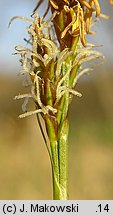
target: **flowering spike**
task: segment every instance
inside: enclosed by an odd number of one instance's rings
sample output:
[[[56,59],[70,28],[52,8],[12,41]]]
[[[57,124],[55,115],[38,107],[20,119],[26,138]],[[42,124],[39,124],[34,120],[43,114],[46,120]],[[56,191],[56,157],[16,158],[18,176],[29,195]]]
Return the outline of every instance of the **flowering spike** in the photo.
[[[86,37],[87,34],[94,34],[91,30],[92,24],[94,24],[95,17],[101,17],[108,18],[107,16],[101,13],[100,5],[98,0],[48,0],[48,6],[41,18],[38,13],[34,12],[31,20],[27,18],[18,16],[12,18],[9,25],[16,19],[19,18],[28,22],[30,26],[28,26],[27,30],[29,37],[28,44],[30,48],[19,46],[15,46],[16,54],[20,54],[22,66],[21,74],[28,73],[31,81],[31,89],[30,93],[16,96],[15,99],[25,99],[24,103],[22,106],[24,113],[18,116],[22,118],[36,114],[43,137],[51,160],[53,176],[53,199],[67,199],[67,187],[68,173],[67,169],[68,155],[68,112],[70,103],[74,95],[81,97],[82,95],[76,89],[76,84],[82,75],[93,69],[91,68],[83,68],[83,63],[102,57],[102,54],[95,50],[95,46],[87,42]],[[44,121],[50,145],[48,149],[48,144],[38,117],[39,113]],[[35,109],[32,111],[28,111],[26,107],[27,103],[30,98],[34,101]],[[44,19],[48,11],[50,7],[53,15],[47,20]],[[39,0],[39,1],[34,11],[43,3],[43,0]],[[109,2],[113,5],[113,0]]]

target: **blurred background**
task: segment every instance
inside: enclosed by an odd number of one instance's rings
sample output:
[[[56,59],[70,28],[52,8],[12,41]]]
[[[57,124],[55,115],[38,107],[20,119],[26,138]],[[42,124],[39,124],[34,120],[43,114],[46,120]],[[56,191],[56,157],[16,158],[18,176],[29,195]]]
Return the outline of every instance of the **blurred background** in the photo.
[[[20,120],[16,118],[22,111],[21,109],[22,101],[13,101],[14,96],[27,90],[22,86],[23,79],[18,76],[21,66],[20,68],[19,57],[12,55],[15,45],[25,45],[24,39],[27,35],[25,29],[27,25],[24,21],[17,20],[13,22],[10,28],[8,30],[8,24],[11,18],[16,15],[21,15],[29,18],[38,0],[9,0],[0,1],[0,199],[51,199],[52,190],[51,185],[51,172],[49,159],[35,116],[33,116]],[[100,0],[102,12],[111,16],[108,21],[101,19],[99,21],[94,28],[96,29],[97,34],[93,36],[89,36],[88,40],[100,46],[99,50],[104,53],[105,59],[97,63],[93,63],[94,71],[89,74],[91,75],[82,77],[77,86],[77,90],[83,94],[82,99],[75,97],[71,105],[69,115],[70,123],[69,146],[69,199],[113,199],[113,83],[113,7],[105,0]],[[40,15],[43,9],[42,7],[39,11]]]

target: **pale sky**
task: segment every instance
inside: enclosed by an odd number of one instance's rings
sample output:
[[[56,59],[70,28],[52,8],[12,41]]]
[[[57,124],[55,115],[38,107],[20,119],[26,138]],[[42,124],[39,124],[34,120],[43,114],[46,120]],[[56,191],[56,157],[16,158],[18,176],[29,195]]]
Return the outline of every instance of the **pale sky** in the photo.
[[[37,0],[0,0],[0,69],[1,67],[0,72],[3,70],[7,72],[11,72],[12,70],[14,73],[14,68],[17,70],[20,64],[18,60],[18,57],[11,55],[14,51],[14,47],[17,45],[23,45],[23,40],[27,35],[27,34],[25,29],[28,24],[26,26],[26,22],[19,20],[15,20],[12,24],[10,28],[8,30],[8,23],[13,16],[18,15],[24,16],[30,18],[32,11],[36,4]],[[102,8],[104,13],[108,13],[108,10],[111,15],[112,15],[111,19],[107,21],[101,19],[94,28],[95,30],[96,28],[97,34],[94,36],[89,36],[90,40],[90,41],[94,42],[99,45],[103,45],[102,49],[101,50],[109,61],[105,61],[110,65],[113,65],[113,7],[109,5],[109,0],[101,0],[103,4],[103,8]],[[42,13],[42,9],[39,10],[40,14]]]

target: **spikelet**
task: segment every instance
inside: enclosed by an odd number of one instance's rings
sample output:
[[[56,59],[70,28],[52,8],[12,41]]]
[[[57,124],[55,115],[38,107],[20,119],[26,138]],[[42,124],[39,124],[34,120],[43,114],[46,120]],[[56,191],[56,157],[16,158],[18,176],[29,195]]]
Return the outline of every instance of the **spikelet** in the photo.
[[[79,34],[80,34],[81,42],[80,44],[80,40],[76,49],[76,56],[74,55],[75,51],[68,47],[68,46],[61,51],[55,41],[51,39],[51,35],[50,30],[51,22],[57,15],[56,11],[52,16],[52,17],[45,21],[35,12],[32,17],[33,21],[27,18],[17,16],[11,19],[10,24],[17,18],[27,21],[30,25],[27,29],[30,40],[30,48],[25,47],[21,46],[16,46],[15,49],[16,50],[15,54],[19,54],[21,57],[22,69],[21,74],[28,73],[31,79],[31,92],[27,94],[21,94],[15,97],[15,99],[24,99],[23,108],[24,113],[19,116],[21,118],[36,114],[41,113],[42,117],[48,115],[56,118],[59,111],[60,104],[60,100],[67,95],[75,95],[81,97],[81,93],[74,89],[79,78],[93,68],[86,68],[81,71],[77,72],[73,80],[73,83],[70,87],[70,81],[72,72],[74,68],[79,68],[83,63],[103,56],[98,51],[92,50],[95,46],[91,44],[87,44],[86,49],[82,45],[83,43],[85,47],[84,24],[82,8],[80,4],[83,4],[76,0],[76,6],[70,9],[68,13],[72,13],[71,14],[73,21],[66,27],[62,33],[62,40],[67,34],[70,29],[72,36],[75,32],[76,28],[80,25]],[[31,111],[27,111],[27,103],[30,98],[34,101],[35,105],[35,110]],[[68,2],[67,0],[63,4],[69,6]],[[75,17],[77,12],[77,16],[80,18]],[[66,71],[64,69],[66,65]]]
[[[56,12],[56,15],[53,20],[57,37],[62,48],[62,49],[66,47],[65,42],[70,36],[70,40],[73,40],[73,37],[80,37],[83,46],[86,46],[86,43],[85,34],[94,34],[95,32],[90,30],[92,23],[94,15],[96,14],[96,17],[101,17],[105,19],[106,19],[110,18],[106,15],[102,13],[101,14],[100,4],[98,0],[87,0],[89,1],[83,0],[75,0],[71,1],[67,0],[49,0],[48,3],[48,8],[45,12],[46,15],[48,11],[51,6],[52,13]],[[35,12],[38,8],[43,2],[43,0],[40,0],[34,10]],[[67,47],[69,47],[71,46],[71,42],[67,42]],[[110,0],[110,4],[113,5],[113,0]],[[70,20],[70,22],[67,21]]]

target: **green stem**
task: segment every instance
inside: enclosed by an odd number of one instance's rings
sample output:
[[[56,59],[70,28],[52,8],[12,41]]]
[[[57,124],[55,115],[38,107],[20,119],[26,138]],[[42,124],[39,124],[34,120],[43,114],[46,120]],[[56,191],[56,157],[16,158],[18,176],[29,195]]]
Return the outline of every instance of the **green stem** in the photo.
[[[58,106],[58,110],[56,118],[48,115],[46,117],[46,124],[47,132],[50,142],[51,153],[52,161],[52,165],[53,191],[53,199],[56,200],[67,200],[68,196],[68,133],[69,127],[67,117],[69,105],[69,89],[70,85],[72,85],[74,77],[73,74],[75,75],[77,68],[74,68],[71,74],[68,74],[70,65],[71,57],[69,57],[63,62],[62,67],[62,76],[65,77],[63,84],[61,84],[65,87],[65,91]],[[51,98],[49,84],[48,82],[47,89],[48,89],[47,94],[48,104]],[[70,75],[71,77],[71,82],[70,79]],[[67,75],[65,78],[66,73]]]
[[[67,116],[69,104],[69,91],[66,91],[63,97],[64,101],[63,99],[62,113],[59,128],[58,146],[59,156],[59,181],[61,193],[61,199],[63,200],[67,200],[68,195],[68,131],[69,127],[67,119]],[[68,59],[67,60],[62,66],[62,70],[63,76],[66,74],[69,68]],[[64,84],[68,89],[69,85],[69,77],[68,75],[64,82]]]
[[[62,125],[61,132],[60,130],[59,143],[59,180],[62,197],[62,200],[67,200],[68,194],[68,129],[69,127],[68,122],[69,121],[65,120]]]
[[[67,200],[68,194],[68,131],[69,127],[68,122],[66,119],[63,123],[59,136],[58,149],[58,155],[55,147],[56,146],[55,143],[51,143],[52,156],[54,160],[53,169],[53,199],[56,200]],[[54,165],[57,158],[58,156],[59,161],[59,167]]]
[[[59,181],[57,186],[55,183],[58,183],[54,181],[53,189],[54,193],[54,199],[65,200],[67,200],[68,195],[68,128],[69,128],[67,119],[67,115],[69,103],[69,93],[70,92],[66,91],[62,98],[61,102],[58,109],[59,111],[57,118],[59,126],[58,127],[58,150],[59,174]],[[63,76],[67,73],[68,69],[68,63],[64,62],[64,63],[62,66],[62,72]],[[69,77],[67,77],[64,84],[68,89],[69,83]],[[62,109],[62,113],[61,111]]]
[[[56,140],[55,142],[51,142],[50,144],[51,148],[52,159],[53,163],[52,166],[52,170],[53,186],[53,199],[55,200],[59,200],[60,198],[60,193],[59,178],[59,171],[58,156],[58,144]]]
[[[55,129],[54,124],[54,123],[47,114],[45,117],[45,119],[46,125],[48,137],[49,137],[50,143],[51,154],[52,162],[52,170],[53,186],[53,199],[55,200],[60,199],[60,193],[59,178],[59,168],[58,153],[58,143]]]

